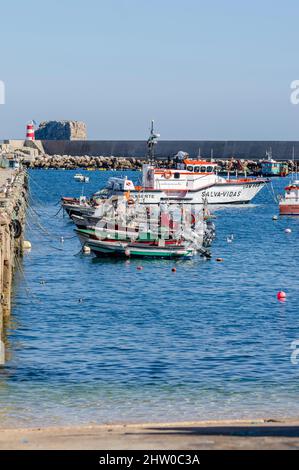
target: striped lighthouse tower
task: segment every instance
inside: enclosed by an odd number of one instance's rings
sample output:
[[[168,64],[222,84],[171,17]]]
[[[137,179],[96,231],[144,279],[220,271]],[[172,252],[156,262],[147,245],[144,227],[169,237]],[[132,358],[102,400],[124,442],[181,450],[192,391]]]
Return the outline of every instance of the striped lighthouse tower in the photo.
[[[35,140],[34,126],[34,122],[32,121],[31,121],[27,124],[26,129],[26,140],[30,140],[31,141]]]

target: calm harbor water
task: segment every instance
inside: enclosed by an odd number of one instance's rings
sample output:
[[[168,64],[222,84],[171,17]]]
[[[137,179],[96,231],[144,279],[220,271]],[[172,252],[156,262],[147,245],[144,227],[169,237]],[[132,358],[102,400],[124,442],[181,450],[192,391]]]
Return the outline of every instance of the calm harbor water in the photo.
[[[32,242],[32,251],[25,256],[15,278],[12,318],[6,328],[7,362],[0,370],[0,426],[23,426],[85,423],[192,420],[230,418],[299,416],[299,366],[291,363],[291,342],[299,338],[299,306],[298,249],[299,218],[286,218],[273,221],[272,216],[278,212],[269,190],[265,188],[250,206],[223,208],[216,213],[217,238],[212,248],[213,256],[225,258],[223,263],[199,258],[176,263],[177,272],[170,272],[174,262],[159,260],[142,260],[143,271],[135,270],[140,261],[99,260],[79,254],[80,244],[74,235],[72,223],[60,213],[56,217],[60,195],[79,195],[83,186],[73,180],[74,171],[30,171],[32,206],[29,212],[26,238]],[[90,172],[91,182],[83,187],[87,193],[97,190],[109,176],[109,172]],[[281,288],[288,293],[287,302],[277,302],[276,294]],[[282,192],[287,179],[273,180],[275,191]],[[234,243],[227,243],[226,237],[234,233]],[[283,231],[286,227],[293,229],[289,235]]]

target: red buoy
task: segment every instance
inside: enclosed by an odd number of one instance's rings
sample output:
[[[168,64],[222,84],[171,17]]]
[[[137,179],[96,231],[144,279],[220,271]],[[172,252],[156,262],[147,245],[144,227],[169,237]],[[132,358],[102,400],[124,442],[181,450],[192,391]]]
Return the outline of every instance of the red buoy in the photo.
[[[137,266],[137,270],[142,270],[144,268],[141,266]]]
[[[172,269],[172,272],[176,272],[177,270],[174,266]]]
[[[286,294],[284,291],[279,291],[277,294],[277,299],[280,300],[286,300],[287,295]]]

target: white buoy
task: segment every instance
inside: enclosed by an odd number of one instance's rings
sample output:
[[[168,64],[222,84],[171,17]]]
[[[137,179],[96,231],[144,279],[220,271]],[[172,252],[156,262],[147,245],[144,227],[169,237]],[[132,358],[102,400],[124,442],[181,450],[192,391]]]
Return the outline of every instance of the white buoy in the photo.
[[[85,245],[83,248],[83,253],[86,254],[90,254],[91,252],[91,250],[89,246]]]
[[[30,250],[32,246],[30,241],[24,240],[23,243],[23,249],[26,250]]]
[[[0,340],[0,365],[4,365],[5,363],[5,348],[4,344],[2,340]]]
[[[272,220],[276,221],[277,219],[278,221],[278,216],[276,215],[275,214],[272,218]]]
[[[60,241],[62,243],[64,243],[64,238],[65,237],[61,236]]]
[[[285,233],[291,233],[292,231],[290,228],[286,228],[285,231]]]

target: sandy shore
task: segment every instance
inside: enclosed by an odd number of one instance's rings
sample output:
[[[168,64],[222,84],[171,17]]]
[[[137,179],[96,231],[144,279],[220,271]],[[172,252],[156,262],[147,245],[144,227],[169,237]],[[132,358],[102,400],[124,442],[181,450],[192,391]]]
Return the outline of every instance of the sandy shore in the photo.
[[[111,425],[100,425],[22,429],[0,429],[0,449],[4,450],[19,449],[68,449],[72,450],[79,449],[94,449],[98,450],[109,449],[119,449],[130,450],[147,449],[151,450],[158,449],[273,449],[299,449],[299,420],[284,420],[280,421],[259,419],[251,421],[219,421],[168,423],[160,423]]]

